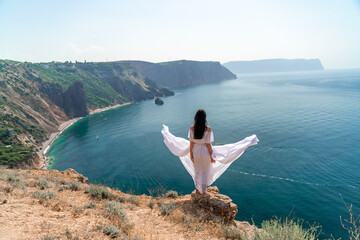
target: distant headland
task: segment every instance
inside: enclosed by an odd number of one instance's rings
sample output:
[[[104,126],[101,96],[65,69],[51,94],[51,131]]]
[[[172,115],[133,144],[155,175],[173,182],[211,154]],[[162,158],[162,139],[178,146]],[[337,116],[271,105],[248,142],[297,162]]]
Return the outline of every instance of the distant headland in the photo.
[[[210,61],[198,61],[180,60],[177,61],[154,63],[142,61],[125,61],[147,78],[149,78],[161,86],[172,88],[182,88],[211,83],[227,80],[236,79],[236,75],[220,64],[220,62]]]

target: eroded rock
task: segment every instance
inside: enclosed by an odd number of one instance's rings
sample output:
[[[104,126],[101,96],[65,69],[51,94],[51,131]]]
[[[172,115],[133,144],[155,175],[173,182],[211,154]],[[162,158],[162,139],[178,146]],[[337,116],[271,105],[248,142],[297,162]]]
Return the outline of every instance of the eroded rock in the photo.
[[[222,217],[224,222],[231,223],[233,222],[236,215],[238,211],[237,207],[228,196],[221,194],[220,194],[218,189],[215,185],[214,187],[209,187],[206,192],[210,195],[206,197],[202,197],[202,195],[201,194],[197,194],[196,191],[192,191],[191,198],[192,202],[200,207],[210,211],[214,214]]]
[[[77,172],[73,169],[70,168],[66,170],[62,172],[62,173],[71,178],[73,178],[82,183],[88,183],[89,181],[90,180],[86,177],[85,177],[81,174]]]

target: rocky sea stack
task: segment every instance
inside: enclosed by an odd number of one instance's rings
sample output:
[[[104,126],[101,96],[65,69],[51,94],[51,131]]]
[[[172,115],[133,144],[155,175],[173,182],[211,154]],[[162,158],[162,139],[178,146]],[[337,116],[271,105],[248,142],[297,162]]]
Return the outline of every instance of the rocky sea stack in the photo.
[[[161,98],[157,97],[155,100],[155,104],[159,105],[163,105],[164,103],[164,102]]]

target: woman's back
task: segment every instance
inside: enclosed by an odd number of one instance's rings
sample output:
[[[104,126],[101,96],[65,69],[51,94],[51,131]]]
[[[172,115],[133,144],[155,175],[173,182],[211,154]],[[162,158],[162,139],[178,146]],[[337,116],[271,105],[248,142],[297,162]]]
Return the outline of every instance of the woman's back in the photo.
[[[196,139],[195,137],[194,130],[195,132],[194,125],[192,125],[188,133],[188,137],[190,141],[192,141],[197,144],[201,144],[210,143],[214,141],[214,137],[211,129],[208,125],[206,128],[201,139]]]

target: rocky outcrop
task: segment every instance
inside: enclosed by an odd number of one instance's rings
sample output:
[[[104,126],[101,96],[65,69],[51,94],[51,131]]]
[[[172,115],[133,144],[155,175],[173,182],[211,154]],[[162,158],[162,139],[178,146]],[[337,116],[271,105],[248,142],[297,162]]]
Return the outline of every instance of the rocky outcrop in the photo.
[[[48,82],[44,82],[39,85],[39,91],[45,94],[51,101],[64,110],[65,114],[70,118],[73,118],[85,116],[88,114],[86,96],[84,86],[82,82],[76,80],[65,92],[61,85],[57,83]]]
[[[86,98],[85,91],[83,84],[79,81],[75,81],[64,93],[64,103],[63,108],[66,114],[71,118],[86,116],[88,113],[86,102]]]
[[[148,86],[149,91],[153,93],[154,95],[154,96],[158,97],[173,96],[175,95],[173,91],[172,91],[167,88],[160,88],[159,90],[159,87],[157,83],[146,77],[145,78],[145,82]]]
[[[159,105],[163,105],[164,103],[162,99],[158,97],[155,99],[155,104]]]
[[[236,75],[231,72],[223,66],[218,62],[209,62],[193,61],[182,60],[170,62],[156,63],[140,61],[125,61],[133,67],[138,70],[141,74],[155,82],[161,86],[173,88],[181,88],[217,82],[224,80],[235,79]]]
[[[64,175],[68,178],[70,178],[74,180],[78,181],[82,183],[89,183],[89,179],[86,177],[85,177],[81,174],[77,172],[73,169],[70,168],[66,170],[60,173]],[[56,172],[58,171],[56,170],[51,170]]]
[[[172,91],[167,88],[162,88],[158,91],[164,95],[162,96],[174,96],[175,95],[173,91]]]
[[[238,211],[237,207],[228,196],[220,194],[218,189],[215,185],[214,187],[209,187],[206,192],[210,195],[204,198],[201,194],[197,194],[194,190],[191,194],[191,199],[193,203],[193,204],[197,205],[202,208],[213,213],[214,214],[219,217],[222,218],[223,222],[230,223],[234,223],[234,219]]]

